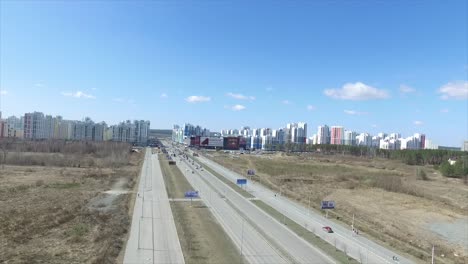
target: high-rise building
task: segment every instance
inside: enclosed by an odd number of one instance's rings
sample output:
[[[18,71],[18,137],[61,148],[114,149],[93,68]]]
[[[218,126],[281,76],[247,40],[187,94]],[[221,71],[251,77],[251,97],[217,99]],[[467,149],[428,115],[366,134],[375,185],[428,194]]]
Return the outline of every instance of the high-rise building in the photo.
[[[357,136],[356,132],[348,130],[345,130],[343,142],[344,145],[349,145],[353,146],[356,145],[356,136]]]
[[[105,135],[107,128],[107,124],[104,122],[100,122],[102,123],[95,124],[93,125],[92,134],[92,140],[95,141],[104,141]]]
[[[32,113],[26,113],[24,117],[24,138],[29,139],[43,139],[47,138],[45,129],[46,125],[44,114],[40,112],[34,112]]]
[[[285,133],[283,128],[278,129],[272,130],[273,145],[281,145],[285,143]]]
[[[297,144],[304,144],[306,143],[307,133],[307,123],[303,122],[298,122],[300,123],[291,123],[287,124],[286,134],[287,136],[287,142],[289,142]]]
[[[337,145],[341,145],[343,144],[344,134],[344,128],[340,126],[332,126],[331,129],[331,144]]]
[[[295,143],[300,144],[306,144],[307,134],[307,123],[303,122],[299,122],[298,124],[297,131],[297,136],[295,136],[296,140]]]
[[[317,144],[330,144],[330,130],[328,126],[327,125],[323,125],[318,127],[317,136],[318,137]]]
[[[424,145],[425,149],[438,149],[438,145],[433,143],[432,140],[426,139],[425,140],[425,141]]]
[[[360,133],[356,138],[356,144],[359,146],[368,146],[368,147],[372,145],[372,137],[367,133]]]
[[[398,138],[398,139],[393,138],[389,139],[390,138],[386,138],[380,140],[379,148],[381,149],[396,150],[401,148],[401,139]]]
[[[149,133],[150,127],[150,122],[142,120],[132,122],[129,120],[125,121],[118,124],[119,125],[111,126],[112,134],[112,141],[127,142],[142,145],[146,145],[148,140]],[[173,136],[179,138],[178,142],[183,142],[183,137],[181,141],[179,140],[182,135],[182,131],[183,130],[175,129]],[[101,136],[101,127],[99,127],[98,130],[99,133],[94,135]],[[177,134],[177,131],[181,131],[180,135]],[[104,126],[104,124],[101,125]]]
[[[422,143],[421,140],[424,140],[425,142],[425,135],[423,134],[415,133],[413,136],[405,138],[406,139],[401,139],[401,149],[421,149],[421,147],[425,146],[425,143]]]
[[[74,131],[74,121],[68,120],[61,120],[58,125],[58,133],[57,138],[59,139],[63,139],[68,140],[73,139]]]
[[[425,144],[426,138],[425,134],[421,134],[420,137],[420,144],[419,149],[425,149]]]
[[[135,142],[138,143],[142,144],[146,144],[148,140],[150,125],[150,121],[147,121],[141,120],[139,121],[134,121],[135,127]]]

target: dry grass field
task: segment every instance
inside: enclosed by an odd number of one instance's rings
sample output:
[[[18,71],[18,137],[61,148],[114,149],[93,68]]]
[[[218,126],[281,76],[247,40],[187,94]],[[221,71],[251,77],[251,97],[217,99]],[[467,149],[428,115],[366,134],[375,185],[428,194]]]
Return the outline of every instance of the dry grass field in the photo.
[[[253,179],[275,190],[282,186],[282,192],[307,206],[310,197],[312,207],[319,210],[321,200],[334,200],[338,207],[329,215],[338,221],[351,224],[353,213],[355,217],[355,225],[363,235],[376,238],[386,244],[426,262],[430,259],[431,246],[436,245],[437,262],[454,263],[468,263],[467,243],[468,237],[468,187],[461,179],[445,178],[431,167],[419,167],[406,165],[401,162],[376,158],[372,159],[341,155],[301,154],[289,154],[282,153],[258,155],[234,155],[217,152],[207,152],[206,156],[233,170],[245,175],[247,169],[255,169],[257,174]],[[427,176],[426,181],[417,176],[418,170],[424,170]],[[445,236],[437,233],[450,233],[456,233]],[[459,228],[453,232],[452,228]]]
[[[6,165],[0,167],[0,263],[115,263],[124,245],[130,224],[129,210],[130,194],[115,194],[105,192],[113,190],[123,191],[132,189],[139,173],[143,156],[139,153],[130,153],[129,145],[123,145],[107,153],[68,153],[64,152],[52,153],[36,151],[30,152],[12,151],[8,153]],[[39,164],[31,164],[32,160]]]

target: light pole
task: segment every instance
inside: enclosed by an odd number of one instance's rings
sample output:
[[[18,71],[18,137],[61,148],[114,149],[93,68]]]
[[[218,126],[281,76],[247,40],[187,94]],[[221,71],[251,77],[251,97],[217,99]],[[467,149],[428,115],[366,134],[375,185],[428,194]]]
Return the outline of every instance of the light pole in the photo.
[[[284,209],[283,214],[283,222],[285,226],[286,224],[286,216],[285,218],[286,209]]]
[[[243,247],[243,239],[244,229],[244,225],[245,219],[243,219],[242,225],[241,240],[240,255],[240,263],[242,263],[242,259]]]
[[[432,258],[430,259],[432,259],[431,263],[434,264],[434,246],[433,244],[432,251]]]

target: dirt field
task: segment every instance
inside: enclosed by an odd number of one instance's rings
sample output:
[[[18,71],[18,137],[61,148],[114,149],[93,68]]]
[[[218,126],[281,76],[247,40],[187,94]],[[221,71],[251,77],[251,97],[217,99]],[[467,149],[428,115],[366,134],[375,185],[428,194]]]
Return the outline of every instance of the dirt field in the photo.
[[[321,200],[334,200],[338,205],[331,215],[343,222],[351,224],[352,215],[355,214],[355,226],[361,230],[361,234],[374,237],[395,248],[425,261],[429,261],[432,244],[436,246],[437,261],[448,263],[468,263],[468,254],[466,244],[468,232],[468,187],[461,179],[452,179],[443,177],[431,167],[419,167],[406,165],[397,161],[378,159],[369,159],[350,156],[309,154],[295,155],[278,154],[256,155],[234,155],[207,151],[206,156],[244,175],[247,169],[255,169],[258,175],[253,179],[275,190],[282,186],[283,192],[307,206],[310,197],[312,207],[318,210]],[[445,223],[449,225],[456,221],[467,223],[458,231],[466,236],[459,235],[458,240],[447,238],[435,232],[434,223]],[[419,180],[417,176],[417,170],[424,170],[429,180]]]
[[[171,202],[171,207],[174,217],[179,238],[186,263],[195,264],[203,264],[240,263],[240,255],[232,241],[219,224],[204,203],[200,201],[193,202],[191,206],[189,201],[178,201],[176,202]],[[169,197],[174,198],[184,198],[185,191],[193,189],[181,172],[175,165],[168,165],[168,162],[160,154],[162,168],[165,182]]]
[[[130,225],[130,220],[128,211],[129,197],[125,192],[133,187],[141,166],[142,155],[138,153],[127,153],[123,155],[127,160],[126,164],[122,163],[118,166],[112,166],[108,157],[98,157],[92,154],[83,156],[72,154],[77,165],[83,158],[92,159],[100,166],[86,166],[82,162],[79,166],[71,167],[67,164],[56,163],[61,166],[48,166],[50,153],[35,152],[26,154],[45,166],[17,165],[5,165],[0,171],[0,263],[114,263],[122,248]],[[70,161],[68,154],[54,154]],[[23,157],[20,152],[10,156]]]

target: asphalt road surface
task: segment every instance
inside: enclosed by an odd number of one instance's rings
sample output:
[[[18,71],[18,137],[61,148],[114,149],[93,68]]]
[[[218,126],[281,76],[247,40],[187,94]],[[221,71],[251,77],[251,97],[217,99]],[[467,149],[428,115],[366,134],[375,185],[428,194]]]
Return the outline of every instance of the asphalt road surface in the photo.
[[[247,220],[244,224],[244,229],[246,223],[254,223],[256,230],[263,235],[263,239],[258,238],[249,243],[253,251],[265,240],[277,250],[287,262],[296,263],[315,263],[319,264],[328,263],[335,263],[335,261],[298,236],[278,221],[270,216],[236,191],[205,170],[198,170],[190,163],[181,167],[186,170],[186,166],[190,166],[186,177],[191,181],[196,181],[195,186],[201,186],[208,183],[217,194],[221,194],[233,209],[242,213]],[[234,217],[234,215],[221,211],[222,221],[226,221]],[[206,198],[215,195],[207,190],[208,193],[201,188],[201,196]],[[261,261],[264,263],[277,263],[275,262]],[[240,222],[237,222],[238,227],[242,226]],[[249,233],[244,230],[243,234]],[[248,259],[252,263],[258,263],[252,261]],[[238,231],[233,233],[239,233]]]
[[[414,263],[413,261],[402,256],[362,236],[354,234],[350,227],[345,227],[322,216],[296,202],[281,196],[276,192],[265,187],[260,184],[249,181],[248,185],[246,189],[257,198],[263,201],[297,223],[312,231],[331,244],[343,251],[346,250],[347,254],[362,263],[387,263],[392,264],[396,263],[405,264]],[[231,181],[235,183],[237,178],[246,179],[246,177],[238,174],[228,169],[213,161],[201,156],[198,159]],[[322,226],[331,226],[335,233],[328,233],[322,230]],[[398,260],[393,260],[394,255]]]
[[[151,154],[151,149],[147,148],[138,190],[138,194],[135,203],[130,235],[127,244],[123,263],[126,264],[181,264],[185,263],[170,205],[157,155]]]
[[[242,214],[235,210],[228,202],[225,198],[224,193],[218,192],[207,183],[198,173],[191,173],[196,171],[187,164],[177,159],[177,165],[184,174],[187,179],[194,189],[199,192],[201,198],[207,207],[208,206],[218,222],[223,228],[232,240],[239,250],[239,260],[233,260],[233,263],[242,263],[241,259],[252,264],[277,264],[290,262],[272,245],[244,218]]]

